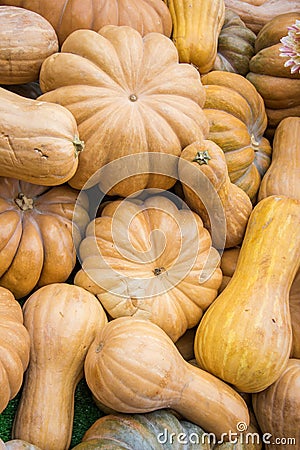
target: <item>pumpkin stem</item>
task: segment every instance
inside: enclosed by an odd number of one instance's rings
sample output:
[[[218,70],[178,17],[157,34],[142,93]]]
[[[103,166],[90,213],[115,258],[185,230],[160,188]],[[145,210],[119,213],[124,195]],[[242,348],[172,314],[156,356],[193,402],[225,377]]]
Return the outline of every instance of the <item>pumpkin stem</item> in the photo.
[[[161,274],[167,270],[163,267],[158,267],[160,268],[155,268],[153,271],[154,275],[157,276]]]
[[[254,147],[255,152],[257,149],[258,151],[259,144],[260,143],[256,140],[254,135],[252,133],[251,138],[251,146]]]
[[[193,158],[193,162],[197,162],[199,165],[208,164],[208,161],[212,159],[211,158],[208,152],[209,151],[203,151],[205,152],[198,151],[194,159]]]
[[[133,102],[137,101],[138,99],[137,95],[136,94],[132,94],[129,96],[129,100]]]
[[[73,140],[73,144],[75,148],[75,157],[77,157],[80,152],[83,151],[84,147],[85,146],[84,141],[80,140],[78,136],[76,135]]]
[[[22,211],[32,210],[34,206],[33,201],[33,199],[31,198],[26,197],[26,195],[21,192],[20,192],[16,198],[15,197],[15,202]]]

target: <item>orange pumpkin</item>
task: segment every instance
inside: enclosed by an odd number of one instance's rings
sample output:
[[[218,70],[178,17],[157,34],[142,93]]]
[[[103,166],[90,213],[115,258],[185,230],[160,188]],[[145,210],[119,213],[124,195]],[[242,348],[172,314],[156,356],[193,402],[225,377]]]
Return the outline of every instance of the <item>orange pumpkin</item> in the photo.
[[[111,317],[130,316],[147,319],[159,325],[171,338],[174,342],[189,328],[194,327],[199,321],[204,311],[216,297],[222,276],[219,267],[219,254],[212,246],[212,242],[209,232],[205,229],[199,216],[187,209],[178,209],[170,199],[162,196],[154,196],[142,201],[140,199],[109,202],[103,209],[101,215],[88,225],[85,238],[80,245],[79,251],[82,262],[82,268],[75,276],[74,282],[95,294]]]
[[[81,197],[81,202],[77,205],[76,214],[77,219],[72,233],[72,224],[74,209],[78,194],[76,191],[67,186],[61,186],[49,188],[28,183],[8,178],[0,178],[0,285],[11,290],[18,299],[28,294],[37,286],[42,286],[50,283],[64,281],[68,278],[75,265],[76,259],[76,252],[73,237],[77,246],[89,218],[87,213],[88,201],[86,196]]]
[[[69,182],[72,187],[80,190],[93,174],[108,163],[126,155],[134,154],[138,157],[148,152],[164,153],[179,156],[183,147],[207,134],[208,130],[208,122],[202,110],[205,98],[205,93],[198,71],[189,64],[178,64],[178,51],[170,39],[160,33],[150,33],[143,38],[134,28],[108,25],[98,33],[88,30],[77,30],[67,38],[62,47],[62,52],[51,56],[44,61],[40,75],[40,87],[45,94],[38,99],[62,104],[71,111],[76,119],[81,139],[85,142],[85,148],[79,157],[79,165],[76,173]],[[170,188],[175,182],[174,178],[146,173],[126,180],[110,190],[111,194],[126,196],[146,187]],[[100,181],[96,179],[88,185],[105,183],[105,177],[100,177]],[[148,160],[143,163],[143,168],[151,170]],[[120,166],[125,178],[128,168]]]

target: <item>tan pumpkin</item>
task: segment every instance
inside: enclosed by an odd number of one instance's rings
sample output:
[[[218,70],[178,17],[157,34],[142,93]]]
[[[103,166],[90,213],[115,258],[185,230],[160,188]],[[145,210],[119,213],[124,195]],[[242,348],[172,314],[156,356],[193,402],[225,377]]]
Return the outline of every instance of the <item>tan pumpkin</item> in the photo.
[[[249,29],[235,12],[229,8],[225,8],[225,20],[218,39],[218,46],[217,55],[212,69],[238,73],[244,76],[249,72],[249,61],[255,53],[254,49],[254,45],[256,37],[255,33]]]
[[[300,11],[277,15],[263,27],[257,36],[255,47],[256,54],[251,59],[249,65],[249,72],[246,78],[253,84],[264,100],[268,121],[267,136],[273,136],[276,128],[283,118],[293,116],[299,116],[300,110],[300,73],[291,73],[291,68],[284,65],[288,58],[280,57],[280,49],[284,46],[279,40],[288,34],[288,27],[294,25],[295,21],[300,19]]]
[[[76,249],[89,219],[87,211],[88,205],[88,200],[84,193],[77,202],[78,192],[67,186],[60,186],[49,188],[28,183],[9,178],[0,178],[0,285],[11,290],[18,299],[30,293],[34,288],[55,282],[66,281],[75,266],[76,260]],[[76,201],[76,223],[72,223]]]
[[[149,321],[130,317],[121,317],[109,322],[98,335],[89,349],[85,361],[84,368],[86,381],[94,396],[104,404],[120,412],[129,413],[143,413],[165,408],[172,408],[184,417],[209,432],[215,433],[219,438],[222,432],[227,432],[235,428],[238,421],[244,421],[248,426],[249,416],[247,407],[241,396],[225,383],[208,373],[190,364],[184,360],[169,337],[161,328]]]
[[[195,357],[200,367],[210,372],[244,392],[258,392],[264,390],[278,379],[286,365],[291,351],[292,337],[291,320],[289,310],[289,291],[299,265],[300,255],[300,237],[299,233],[300,211],[300,201],[282,196],[272,196],[264,199],[255,206],[249,220],[235,271],[230,282],[205,313],[198,327],[195,339]]]
[[[204,112],[210,124],[208,139],[213,141],[223,149],[231,182],[235,184],[246,192],[254,203],[260,185],[261,179],[270,164],[271,148],[269,141],[263,136],[267,125],[267,118],[263,100],[251,83],[239,74],[220,71],[213,71],[201,77],[206,93],[206,100],[204,106]]]
[[[83,365],[88,349],[95,337],[107,321],[104,311],[97,299],[90,293],[79,287],[63,283],[55,283],[42,287],[28,298],[23,306],[24,322],[31,338],[30,357],[30,362],[24,378],[24,384],[14,421],[12,433],[13,438],[24,440],[44,449],[53,450],[67,450],[70,444],[73,424],[74,406],[74,394],[76,386],[83,375]]]
[[[276,194],[282,194],[300,200],[300,185],[299,181],[300,177],[300,117],[287,117],[281,121],[276,129],[274,137],[273,146],[272,161],[270,166],[262,179],[258,196],[258,201],[268,196]]]
[[[1,68],[0,75],[0,83],[9,85],[26,83],[38,80],[40,68],[43,61],[52,54],[58,51],[58,40],[55,31],[48,21],[34,12],[25,9],[12,6],[0,6],[0,64]]]
[[[14,440],[7,441],[5,442],[4,449],[7,450],[41,450],[40,448],[32,444],[22,440],[16,439],[12,439]],[[0,448],[1,450],[1,446]]]
[[[23,97],[0,87],[0,176],[16,178],[32,183],[53,186],[65,183],[73,176],[77,169],[78,163],[78,154],[84,146],[83,142],[79,140],[76,121],[70,112],[62,106]]]
[[[57,0],[53,2],[46,1],[38,2],[34,0],[3,0],[0,4],[11,5],[28,9],[36,12],[48,20],[54,28],[59,38],[61,45],[70,33],[79,29],[90,29],[96,31],[108,24],[117,25],[127,25],[137,29],[140,33],[145,34],[152,32],[158,32],[170,36],[172,28],[172,20],[168,9],[162,0],[118,0],[114,1],[100,0]]]
[[[270,449],[275,448],[279,450],[291,450],[297,448],[300,440],[300,391],[299,387],[300,379],[300,360],[296,359],[290,359],[286,367],[278,380],[265,390],[252,396],[253,407],[259,425],[263,433],[267,434],[265,441],[265,448]]]
[[[183,0],[164,0],[168,6],[172,17],[173,25],[172,38],[178,51],[180,62],[190,63],[197,67],[200,73],[204,74],[210,71],[213,67],[217,54],[218,38],[225,19],[225,7],[224,0],[191,0],[187,2]]]
[[[202,142],[198,141],[191,144],[184,149],[181,155],[178,169],[179,179],[183,177],[188,166],[182,166],[182,160],[187,161],[203,174],[209,180],[219,197],[223,207],[226,225],[226,233],[225,248],[232,247],[240,244],[243,238],[248,220],[252,210],[252,204],[247,194],[241,189],[230,181],[225,157],[224,153],[220,147],[212,141],[204,140]],[[215,209],[212,204],[208,210],[205,205],[205,200],[208,196],[207,191],[199,189],[201,196],[183,183],[183,189],[185,201],[192,210],[199,214],[204,222],[205,227],[211,231],[211,222]],[[188,175],[184,178],[188,179]]]
[[[245,23],[248,28],[249,28],[257,34],[263,27],[267,23],[276,16],[294,11],[296,12],[300,12],[300,5],[298,0],[225,0],[225,6],[235,11]]]
[[[76,118],[80,135],[85,143],[85,148],[79,157],[79,166],[75,175],[69,182],[73,188],[81,189],[94,173],[110,162],[127,155],[134,154],[137,160],[144,155],[144,160],[140,164],[147,173],[140,173],[141,169],[137,163],[138,176],[129,178],[130,167],[124,162],[116,171],[123,172],[125,180],[110,190],[110,194],[126,196],[146,187],[169,188],[175,183],[175,178],[148,173],[152,167],[146,152],[155,152],[179,156],[183,147],[208,133],[208,123],[202,110],[205,98],[205,93],[198,71],[189,64],[178,64],[178,54],[176,48],[170,39],[160,33],[150,33],[143,38],[134,28],[108,25],[98,33],[88,30],[79,30],[71,34],[63,44],[61,53],[51,56],[44,61],[40,75],[41,90],[46,93],[39,99],[65,105]],[[99,183],[103,189],[108,177],[101,177],[90,180],[88,186]],[[177,160],[172,164],[176,168]]]
[[[23,316],[21,306],[15,299],[12,293],[7,289],[0,287],[0,413],[5,409],[10,399],[14,398],[21,388],[23,380],[23,374],[27,368],[29,361],[29,354],[30,342],[29,335],[23,323]]]
[[[101,215],[88,225],[85,239],[81,242],[79,250],[82,268],[75,274],[74,283],[94,293],[112,318],[124,316],[133,316],[137,318],[147,319],[159,325],[171,338],[175,343],[188,329],[197,325],[204,311],[216,297],[222,276],[219,267],[219,254],[212,246],[211,236],[198,215],[186,209],[179,209],[169,198],[162,196],[150,196],[143,201],[139,199],[109,202],[103,209]]]

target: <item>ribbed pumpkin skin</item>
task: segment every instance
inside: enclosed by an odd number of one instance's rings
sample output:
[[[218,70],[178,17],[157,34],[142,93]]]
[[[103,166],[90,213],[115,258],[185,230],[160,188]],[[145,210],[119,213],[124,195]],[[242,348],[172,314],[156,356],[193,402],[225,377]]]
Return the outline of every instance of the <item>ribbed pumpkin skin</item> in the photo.
[[[208,134],[208,122],[202,110],[205,98],[205,92],[198,71],[189,64],[178,64],[178,54],[175,46],[170,39],[160,33],[149,33],[144,38],[133,28],[108,25],[100,30],[99,34],[89,30],[79,30],[71,34],[64,43],[61,52],[46,59],[41,69],[40,80],[41,90],[46,93],[38,99],[57,103],[66,106],[76,118],[81,139],[85,141],[85,147],[79,158],[79,166],[75,175],[70,181],[71,186],[80,190],[92,175],[106,164],[130,153],[139,155],[149,152],[159,152],[179,156],[183,147]],[[171,188],[175,180],[163,175],[159,176],[146,173],[126,180],[111,189],[110,194],[126,196],[146,187]]]
[[[97,31],[104,26],[109,24],[116,25],[124,25],[131,26],[144,35],[150,32],[158,32],[170,36],[172,28],[172,20],[168,9],[162,0],[113,0],[109,1],[105,0],[55,0],[55,2],[28,0],[3,0],[0,4],[11,5],[28,9],[34,11],[44,17],[51,23],[59,38],[60,44],[62,44],[69,34],[78,29],[89,29]]]
[[[78,150],[82,150],[83,146],[77,143],[78,133],[76,121],[69,111],[59,105],[38,101],[23,97],[0,87],[0,176],[20,179],[32,183],[53,186],[65,183],[73,176],[77,169],[78,163]]]
[[[79,287],[63,283],[46,285],[38,290],[27,299],[23,307],[24,323],[29,333],[31,341],[30,356],[30,362],[24,378],[24,384],[17,412],[14,421],[12,434],[14,438],[25,440],[45,449],[54,450],[67,450],[70,444],[73,424],[74,402],[74,394],[76,386],[83,375],[83,364],[88,349],[95,337],[107,321],[104,311],[97,299],[90,293]]]
[[[203,110],[210,124],[208,139],[213,141],[222,148],[225,154],[230,180],[247,193],[250,199],[254,202],[263,175],[269,166],[272,149],[268,140],[263,135],[267,126],[267,118],[263,100],[249,81],[239,74],[220,71],[213,71],[201,78],[206,92],[206,99]]]
[[[23,323],[23,316],[21,308],[19,304],[15,299],[12,293],[7,289],[0,287],[0,413],[5,409],[10,399],[16,396],[21,387],[23,379],[23,375],[29,363],[29,350],[30,348],[29,335]]]
[[[180,158],[178,169],[179,179],[181,179],[183,169],[181,163],[182,160],[190,162],[195,168],[203,173],[211,183],[220,199],[224,212],[226,224],[226,233],[225,248],[232,247],[240,244],[243,238],[248,220],[252,210],[252,204],[247,194],[242,189],[230,182],[225,156],[221,148],[212,141],[206,140],[202,142],[198,141],[186,147],[183,151]],[[183,183],[183,191],[185,196],[185,200],[189,207],[199,215],[204,222],[205,227],[211,230],[211,224],[209,214],[213,211],[207,211],[203,202],[204,192],[202,199],[190,188]],[[209,157],[204,164],[199,165],[196,160],[198,154],[207,155],[203,158]]]
[[[40,448],[32,444],[22,440],[17,439],[13,439],[15,440],[12,440],[5,442],[5,449],[8,450],[41,450]]]
[[[292,342],[291,320],[289,310],[289,291],[299,265],[300,249],[299,223],[300,219],[300,202],[283,196],[272,196],[264,199],[256,205],[250,217],[235,271],[230,282],[205,313],[198,327],[195,339],[195,356],[199,366],[231,384],[242,392],[258,392],[266,388],[276,381],[284,369],[290,354]],[[288,246],[289,252],[285,252]]]
[[[178,51],[180,62],[190,63],[197,67],[200,73],[204,74],[210,71],[213,67],[217,54],[218,38],[225,19],[225,7],[224,0],[192,0],[188,1],[182,0],[164,0],[168,6],[172,16],[173,24],[172,38]]]
[[[19,84],[37,81],[41,65],[44,59],[58,51],[58,40],[55,31],[48,21],[34,12],[12,6],[0,6],[0,64],[1,68],[0,75],[0,84]]]
[[[249,29],[235,12],[229,8],[225,8],[225,20],[218,39],[218,47],[217,56],[214,63],[213,69],[237,73],[245,76],[249,71],[249,61],[254,54],[254,45],[256,37],[255,33]]]
[[[224,432],[234,429],[238,420],[249,424],[249,416],[247,407],[241,396],[225,383],[208,373],[190,364],[184,360],[171,340],[162,329],[148,320],[136,319],[129,317],[122,317],[111,321],[102,329],[89,349],[85,361],[84,369],[86,381],[94,396],[101,402],[117,411],[125,413],[141,413],[154,411],[158,409],[170,408],[207,431],[215,433],[219,437]]]
[[[281,120],[287,117],[294,116],[299,116],[300,108],[300,73],[291,74],[290,67],[283,67],[288,58],[280,57],[280,48],[284,45],[280,43],[280,39],[288,34],[288,26],[292,26],[297,20],[300,20],[300,11],[298,12],[291,12],[276,16],[262,28],[257,37],[255,44],[256,53],[249,62],[249,72],[246,78],[253,84],[264,100],[266,111],[268,118],[268,135],[272,136]]]
[[[188,209],[180,209],[169,199],[162,196],[154,196],[143,201],[137,200],[113,201],[103,208],[102,214],[88,225],[85,239],[81,242],[79,250],[82,266],[75,276],[74,283],[95,294],[111,317],[131,316],[150,320],[158,325],[176,342],[187,329],[197,325],[204,311],[216,297],[222,276],[219,267],[219,254],[212,244],[211,236],[198,215]]]
[[[300,417],[299,413],[300,409],[300,361],[297,359],[289,359],[286,367],[278,380],[267,389],[262,392],[253,395],[252,401],[255,414],[259,425],[263,433],[269,433],[273,436],[270,439],[270,445],[266,444],[266,449],[275,448],[272,444],[277,437],[281,441],[275,444],[276,449],[281,450],[291,450],[297,448],[300,440]],[[292,438],[294,442],[287,440]],[[286,438],[285,443],[283,438]]]
[[[98,448],[113,449],[120,449],[142,450],[165,449],[169,447],[175,450],[210,450],[210,446],[207,437],[205,441],[204,431],[198,426],[190,422],[180,420],[171,412],[167,410],[158,410],[153,412],[142,414],[112,414],[104,416],[96,421],[86,432],[83,438],[83,442],[72,449],[80,450],[89,449],[89,445],[97,442]],[[174,433],[173,437],[170,433]]]
[[[75,265],[76,259],[75,245],[78,245],[89,219],[87,211],[88,201],[86,197],[82,197],[82,201],[76,206],[76,222],[72,231],[72,223],[75,205],[79,193],[67,186],[58,186],[50,189],[44,186],[35,185],[13,179],[0,177],[0,285],[10,289],[18,299],[28,294],[37,286],[41,286],[55,282],[61,282],[66,281]]]
[[[276,194],[280,194],[300,200],[300,121],[300,117],[287,117],[281,121],[276,129],[274,137],[273,146],[272,161],[270,166],[264,176],[261,183],[258,198],[260,200],[268,196]]]
[[[249,29],[250,29],[257,34],[263,27],[267,23],[275,17],[275,16],[287,13],[293,11],[300,12],[300,5],[298,0],[229,0],[225,0],[225,6],[235,11],[240,17]]]

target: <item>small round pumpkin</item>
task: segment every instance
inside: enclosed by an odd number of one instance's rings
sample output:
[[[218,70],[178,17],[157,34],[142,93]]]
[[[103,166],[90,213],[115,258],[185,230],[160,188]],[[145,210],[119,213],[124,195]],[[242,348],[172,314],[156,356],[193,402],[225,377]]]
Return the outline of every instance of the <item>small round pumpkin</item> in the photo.
[[[297,448],[300,438],[300,360],[296,359],[290,359],[278,380],[262,392],[257,393],[252,396],[252,401],[255,414],[258,423],[261,429],[262,433],[268,433],[268,442],[265,441],[266,450],[274,448],[274,440],[276,443],[276,449],[281,450]]]
[[[78,195],[76,191],[65,185],[51,188],[36,185],[9,178],[0,178],[0,286],[10,289],[17,298],[23,297],[31,292],[35,287],[67,280],[75,265],[76,259],[75,245],[78,245],[89,218],[87,211],[88,205],[88,200],[86,196],[81,197],[81,203],[76,206],[76,225],[72,223],[75,205]]]
[[[208,139],[213,141],[222,148],[225,154],[230,180],[239,187],[245,191],[254,203],[262,177],[270,165],[272,149],[268,140],[263,136],[267,126],[267,118],[263,100],[254,87],[246,78],[239,74],[220,71],[213,71],[201,77],[206,93],[206,99],[203,110],[210,124]]]
[[[109,24],[121,26],[126,25],[133,27],[142,34],[146,34],[150,32],[158,32],[170,36],[172,28],[172,21],[170,13],[167,7],[162,0],[117,0],[113,1],[101,0],[56,0],[56,2],[28,0],[4,0],[2,4],[17,6],[34,11],[48,20],[52,25],[58,36],[61,45],[70,33],[79,29],[90,29],[96,31]]]
[[[12,293],[6,289],[0,286],[0,413],[5,409],[10,399],[14,398],[19,391],[23,381],[23,375],[28,366],[29,360],[30,339],[27,330],[23,324],[23,313],[20,305],[15,299]]]
[[[216,297],[222,276],[219,267],[219,254],[212,246],[212,240],[200,217],[190,210],[177,208],[173,201],[163,196],[151,196],[145,200],[133,199],[118,200],[108,203],[102,210],[101,216],[97,218],[88,225],[85,239],[80,243],[79,252],[83,267],[75,275],[74,283],[88,290],[96,295],[108,313],[113,318],[128,316],[150,320],[164,329],[174,342],[188,329],[197,325],[204,311]]]
[[[58,51],[58,40],[55,31],[48,21],[37,13],[13,6],[0,6],[0,64],[1,68],[0,75],[0,84],[21,84],[38,80],[40,68],[43,61],[50,55]]]
[[[179,64],[176,47],[168,37],[158,33],[150,33],[143,37],[131,27],[107,25],[97,33],[89,30],[79,30],[72,33],[63,44],[61,53],[51,56],[44,61],[40,75],[40,87],[45,94],[38,99],[61,104],[70,110],[76,119],[80,136],[86,145],[79,157],[79,165],[76,173],[68,183],[73,187],[81,190],[93,174],[108,163],[124,156],[134,154],[138,157],[148,152],[164,153],[179,156],[183,147],[208,133],[208,122],[202,110],[205,98],[205,92],[198,71],[189,64]],[[175,182],[174,178],[146,173],[123,181],[109,191],[111,195],[127,196],[145,187],[170,188]],[[98,182],[97,177],[87,185],[98,184],[102,187],[103,177]],[[124,179],[127,172],[123,167]]]
[[[212,69],[238,73],[244,76],[249,72],[249,62],[255,52],[254,49],[254,45],[256,37],[255,33],[249,29],[235,12],[229,8],[225,8],[225,20],[218,39],[218,46],[217,55]]]

